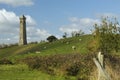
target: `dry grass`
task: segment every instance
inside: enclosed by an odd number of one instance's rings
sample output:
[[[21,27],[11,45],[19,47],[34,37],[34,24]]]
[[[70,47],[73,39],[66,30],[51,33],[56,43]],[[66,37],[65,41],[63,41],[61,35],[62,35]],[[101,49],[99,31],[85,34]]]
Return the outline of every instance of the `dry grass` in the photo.
[[[111,77],[112,79],[113,80],[120,80],[120,56],[110,55],[108,57],[107,55],[106,65],[106,69]]]
[[[113,55],[115,56],[112,55],[108,55],[106,56],[105,57],[105,68],[107,72],[111,78],[111,80],[120,80],[120,57],[118,56]],[[93,70],[93,72],[91,72],[90,79],[91,80],[99,80],[97,79],[98,77],[98,70],[96,66]]]

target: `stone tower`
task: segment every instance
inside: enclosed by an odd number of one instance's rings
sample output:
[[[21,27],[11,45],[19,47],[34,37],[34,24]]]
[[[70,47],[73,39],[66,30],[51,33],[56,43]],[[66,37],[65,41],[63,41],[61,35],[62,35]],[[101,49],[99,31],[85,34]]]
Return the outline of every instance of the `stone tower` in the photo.
[[[19,40],[19,45],[27,45],[27,41],[26,28],[26,18],[23,14],[19,19],[20,19],[20,32],[19,37],[20,35]]]

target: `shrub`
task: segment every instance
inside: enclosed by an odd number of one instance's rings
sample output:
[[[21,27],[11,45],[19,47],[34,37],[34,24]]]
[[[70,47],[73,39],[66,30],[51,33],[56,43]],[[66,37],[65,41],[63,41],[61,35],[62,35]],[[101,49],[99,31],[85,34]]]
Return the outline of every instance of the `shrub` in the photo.
[[[87,55],[75,54],[58,54],[56,55],[45,56],[33,57],[29,57],[22,60],[20,61],[26,63],[29,67],[31,69],[35,69],[40,70],[51,75],[58,75],[58,73],[56,72],[62,71],[63,76],[64,75],[71,76],[75,76],[79,75],[83,77],[81,78],[88,76],[88,75],[92,69],[93,68],[90,68],[88,67],[93,65],[92,61],[93,62],[91,58],[92,58],[91,55]]]
[[[79,63],[75,63],[66,69],[67,73],[67,75],[74,76],[76,76],[78,73],[80,69],[80,67]]]
[[[13,64],[11,61],[5,58],[4,58],[0,60],[0,64]]]
[[[93,35],[94,33],[94,39],[96,42],[95,47],[96,47],[98,51],[100,51],[105,54],[106,54],[110,53],[114,51],[118,52],[120,47],[119,45],[120,43],[120,27],[118,27],[119,24],[116,18],[115,19],[109,18],[103,18],[100,25],[98,24],[93,25],[95,26],[95,29]]]
[[[57,40],[57,38],[56,37],[52,35],[53,36],[50,36],[46,39],[50,42],[52,42]]]
[[[25,59],[20,62],[22,62],[26,63],[29,67],[31,69],[37,69],[41,66],[40,61],[41,61],[40,58],[36,57],[29,57],[25,58]]]

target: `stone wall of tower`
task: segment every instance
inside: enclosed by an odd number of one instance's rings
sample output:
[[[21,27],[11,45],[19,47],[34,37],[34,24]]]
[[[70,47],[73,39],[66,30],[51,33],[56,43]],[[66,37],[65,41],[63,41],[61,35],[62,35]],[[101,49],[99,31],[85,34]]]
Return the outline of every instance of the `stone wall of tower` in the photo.
[[[20,30],[19,37],[20,35],[19,40],[19,45],[27,45],[27,40],[26,27],[26,17],[24,15],[19,18],[20,20]]]

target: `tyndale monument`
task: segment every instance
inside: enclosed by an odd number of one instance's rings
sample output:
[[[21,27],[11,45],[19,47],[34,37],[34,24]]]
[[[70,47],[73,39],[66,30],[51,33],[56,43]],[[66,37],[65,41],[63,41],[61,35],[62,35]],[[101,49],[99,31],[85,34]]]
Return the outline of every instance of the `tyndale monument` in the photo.
[[[26,27],[26,18],[23,14],[22,16],[20,16],[19,20],[20,18],[20,27],[19,40],[19,45],[27,45],[27,40]]]

